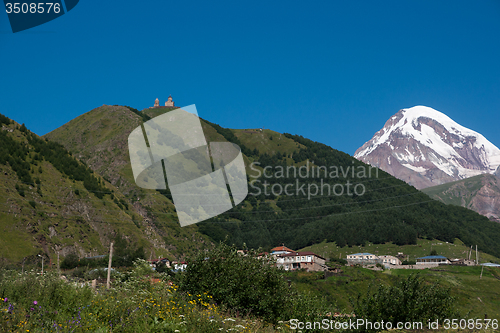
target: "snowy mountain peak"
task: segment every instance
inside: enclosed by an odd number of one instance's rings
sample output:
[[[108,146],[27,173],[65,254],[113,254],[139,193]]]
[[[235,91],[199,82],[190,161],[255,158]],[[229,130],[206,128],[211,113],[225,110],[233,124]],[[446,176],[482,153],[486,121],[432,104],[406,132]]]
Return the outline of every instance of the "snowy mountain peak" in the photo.
[[[480,134],[457,123],[445,114],[426,106],[415,106],[411,108],[401,110],[389,119],[383,128],[375,134],[373,138],[357,150],[354,157],[360,160],[380,168],[389,173],[408,182],[418,188],[423,188],[473,176],[484,173],[494,173],[500,165],[500,150]]]

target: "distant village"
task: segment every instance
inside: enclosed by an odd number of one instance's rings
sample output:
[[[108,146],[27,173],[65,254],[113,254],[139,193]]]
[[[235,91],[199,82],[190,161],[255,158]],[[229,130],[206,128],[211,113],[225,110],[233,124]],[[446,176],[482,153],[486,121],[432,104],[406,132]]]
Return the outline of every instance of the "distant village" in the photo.
[[[311,251],[297,252],[283,245],[271,249],[270,253],[266,252],[259,254],[259,257],[272,256],[276,261],[276,266],[288,271],[304,270],[310,272],[320,271],[329,272],[339,272],[342,265],[340,262],[347,263],[348,266],[357,266],[375,270],[388,269],[419,269],[434,268],[443,265],[474,266],[478,265],[477,260],[471,260],[472,252],[466,259],[460,258],[448,258],[441,255],[432,255],[416,258],[415,264],[407,264],[403,265],[403,261],[408,257],[400,251],[397,256],[389,255],[376,255],[369,253],[355,253],[347,255],[347,259],[335,261],[336,265],[327,265],[327,259]],[[166,258],[153,259],[148,261],[153,268],[160,262],[174,271],[184,271],[189,263],[183,262],[170,261]],[[237,251],[242,255],[246,255],[246,251],[241,250]],[[482,264],[485,265],[495,265],[493,264]]]

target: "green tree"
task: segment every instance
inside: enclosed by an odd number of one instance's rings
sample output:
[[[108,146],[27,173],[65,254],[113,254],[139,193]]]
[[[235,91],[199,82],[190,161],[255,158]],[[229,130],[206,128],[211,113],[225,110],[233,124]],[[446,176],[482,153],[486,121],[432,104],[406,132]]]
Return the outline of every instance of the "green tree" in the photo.
[[[357,299],[351,301],[357,318],[361,318],[373,322],[379,321],[391,322],[394,328],[398,322],[423,321],[450,318],[458,318],[459,316],[453,306],[454,298],[450,296],[449,289],[442,288],[438,285],[426,285],[419,274],[412,274],[406,279],[394,286],[390,286],[380,285],[375,293],[369,291],[365,297],[358,295]]]
[[[273,262],[266,258],[258,258],[256,251],[249,251],[246,255],[238,254],[236,248],[220,243],[218,247],[207,253],[202,253],[189,261],[186,272],[181,276],[180,285],[182,290],[195,294],[202,294],[207,291],[218,304],[225,306],[228,310],[248,314],[256,315],[270,322],[275,322],[288,316],[287,305],[292,309],[292,294],[288,285],[282,275],[282,271],[273,266]]]
[[[79,266],[79,259],[77,255],[74,253],[70,253],[64,258],[60,265],[61,268],[64,269],[71,269]]]

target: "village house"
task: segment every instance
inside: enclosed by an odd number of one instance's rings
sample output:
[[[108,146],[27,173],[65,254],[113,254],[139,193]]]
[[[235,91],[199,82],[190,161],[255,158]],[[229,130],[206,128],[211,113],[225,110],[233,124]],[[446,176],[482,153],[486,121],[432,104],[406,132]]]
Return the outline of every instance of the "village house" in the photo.
[[[285,270],[289,270],[291,271],[295,270],[304,269],[307,271],[323,271],[328,270],[328,266],[326,266],[326,259],[314,253],[309,251],[299,252],[285,253],[276,255],[277,259],[277,267],[281,267]]]
[[[453,265],[464,266],[473,266],[475,265],[475,261],[473,260],[461,258],[457,258],[453,259],[450,259],[450,263]]]
[[[360,265],[364,265],[375,264],[379,263],[379,257],[373,254],[369,253],[357,253],[353,254],[347,255],[347,261],[349,265],[356,265],[356,264]]]
[[[157,266],[160,262],[165,264],[167,268],[169,268],[171,267],[170,262],[170,260],[166,258],[161,258],[157,259],[147,260],[150,265],[152,268],[156,268]]]
[[[187,267],[187,262],[174,262],[176,261],[172,262],[172,267],[174,271],[174,272],[179,271],[184,271]]]
[[[400,259],[394,256],[388,255],[380,255],[382,256],[378,256],[379,260],[379,264],[380,263],[385,266],[396,265],[402,265],[402,263]]]
[[[446,257],[439,255],[434,255],[430,256],[422,257],[416,259],[416,264],[419,265],[426,265],[433,264],[435,265],[450,264],[450,261]]]
[[[283,245],[282,246],[276,247],[272,249],[271,250],[271,255],[275,256],[275,257],[279,255],[284,254],[294,253],[295,251],[288,248]]]

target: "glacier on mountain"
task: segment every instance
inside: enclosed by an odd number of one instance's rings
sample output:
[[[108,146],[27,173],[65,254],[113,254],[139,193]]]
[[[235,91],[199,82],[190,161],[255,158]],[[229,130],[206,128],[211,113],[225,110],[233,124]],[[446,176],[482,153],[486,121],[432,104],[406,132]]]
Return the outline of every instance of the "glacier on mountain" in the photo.
[[[398,173],[402,175],[401,180],[406,177],[411,178],[413,182],[420,182],[419,188],[454,180],[466,178],[484,173],[494,173],[500,165],[500,150],[482,135],[457,123],[445,114],[426,106],[416,106],[411,108],[401,110],[389,119],[383,128],[374,135],[372,139],[357,150],[354,157],[365,162],[378,167],[398,177]],[[387,159],[390,155],[397,161],[399,166],[411,171],[405,171],[395,165],[395,161]],[[436,172],[438,170],[442,171],[448,177]],[[411,172],[417,172],[420,176],[411,175]]]

